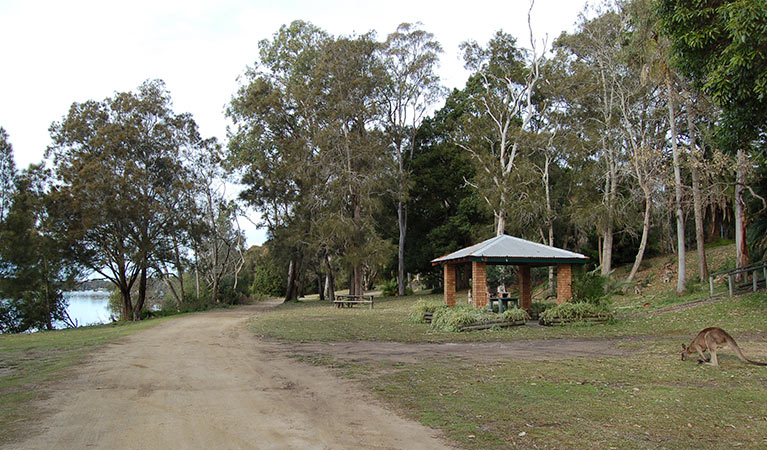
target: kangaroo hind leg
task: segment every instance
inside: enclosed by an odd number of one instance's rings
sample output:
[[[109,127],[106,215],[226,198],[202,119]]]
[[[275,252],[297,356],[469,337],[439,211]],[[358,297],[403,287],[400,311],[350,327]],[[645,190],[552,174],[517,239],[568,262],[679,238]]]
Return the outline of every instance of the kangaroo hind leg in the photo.
[[[713,337],[709,333],[705,338],[706,342],[710,355],[710,362],[706,363],[706,364],[714,366],[718,366],[718,360],[716,351],[717,345]]]

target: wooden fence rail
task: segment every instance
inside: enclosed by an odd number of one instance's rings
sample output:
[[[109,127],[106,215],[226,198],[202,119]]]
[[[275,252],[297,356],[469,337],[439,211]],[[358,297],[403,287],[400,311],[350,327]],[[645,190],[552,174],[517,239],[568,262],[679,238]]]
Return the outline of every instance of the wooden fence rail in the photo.
[[[745,267],[721,271],[709,275],[710,298],[714,296],[714,278],[725,274],[728,278],[728,284],[729,296],[732,297],[734,293],[734,285],[733,281],[735,276],[739,274],[746,274],[746,279],[751,272],[752,280],[752,287],[753,291],[757,291],[759,282],[764,282],[767,289],[767,262],[751,265]],[[764,278],[761,280],[758,279],[758,274],[760,270]]]

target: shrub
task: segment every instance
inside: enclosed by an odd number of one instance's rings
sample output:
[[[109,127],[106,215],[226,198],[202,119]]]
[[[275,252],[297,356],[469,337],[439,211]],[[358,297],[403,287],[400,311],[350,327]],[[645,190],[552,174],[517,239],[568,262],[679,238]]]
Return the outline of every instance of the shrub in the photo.
[[[382,290],[382,294],[384,297],[395,296],[397,295],[398,285],[396,279],[391,279],[383,282]]]
[[[512,308],[505,311],[500,316],[500,318],[506,320],[515,322],[522,320],[530,320],[530,315],[525,310],[517,308]]]
[[[438,308],[434,313],[431,325],[433,329],[445,331],[460,331],[461,327],[468,326],[499,319],[511,321],[515,321],[530,318],[525,311],[517,308],[513,308],[505,312],[501,315],[489,312],[483,309],[475,309],[469,306],[458,306],[450,308]]]
[[[389,280],[384,282],[382,288],[382,294],[384,297],[397,296],[398,294],[398,283],[396,278]],[[413,295],[413,289],[406,285],[406,295]]]
[[[417,323],[425,323],[424,314],[428,312],[433,313],[441,308],[445,308],[448,306],[426,301],[422,299],[420,299],[410,307],[409,321]]]
[[[613,314],[606,309],[595,304],[583,302],[566,302],[562,304],[548,309],[540,314],[540,319],[542,323],[551,323],[558,319],[561,320],[581,320],[588,318],[613,319]]]
[[[551,302],[532,302],[530,306],[530,316],[534,319],[538,318],[542,312],[550,308],[556,307],[558,304]]]
[[[284,293],[286,280],[284,280],[280,272],[274,265],[268,264],[261,264],[256,266],[253,276],[253,282],[251,283],[250,290],[251,294],[259,294],[265,296],[277,296]]]
[[[611,304],[609,296],[606,291],[607,278],[601,276],[596,270],[588,272],[583,272],[577,275],[573,281],[572,285],[573,295],[573,302],[578,303],[588,303],[599,307],[608,308]]]

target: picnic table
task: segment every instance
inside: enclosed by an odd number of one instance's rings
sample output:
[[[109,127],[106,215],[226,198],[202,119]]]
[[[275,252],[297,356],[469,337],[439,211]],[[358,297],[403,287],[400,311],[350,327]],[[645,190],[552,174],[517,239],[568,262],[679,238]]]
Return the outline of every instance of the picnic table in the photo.
[[[335,295],[336,299],[333,303],[337,308],[348,307],[352,307],[358,304],[369,304],[369,308],[373,310],[373,295],[353,295],[345,294],[343,295]]]
[[[511,297],[507,296],[493,297],[492,296],[488,298],[488,310],[493,311],[493,304],[497,302],[498,304],[499,313],[503,313],[503,312],[511,307],[518,307],[518,297]],[[512,306],[508,305],[512,304]]]

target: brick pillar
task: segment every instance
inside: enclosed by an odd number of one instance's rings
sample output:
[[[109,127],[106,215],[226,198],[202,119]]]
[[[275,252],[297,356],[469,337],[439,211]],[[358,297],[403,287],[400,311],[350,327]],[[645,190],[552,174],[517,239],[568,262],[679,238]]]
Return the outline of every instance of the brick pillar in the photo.
[[[529,311],[531,303],[531,284],[530,267],[526,265],[519,265],[519,280],[520,302],[520,308]]]
[[[486,279],[486,263],[482,262],[472,261],[472,299],[475,308],[478,308],[487,306],[488,302]]]
[[[447,263],[443,265],[444,277],[444,297],[446,305],[453,308],[456,304],[456,266],[452,264]]]
[[[557,303],[560,304],[570,300],[572,297],[572,290],[571,286],[572,280],[572,269],[571,264],[557,264]]]

